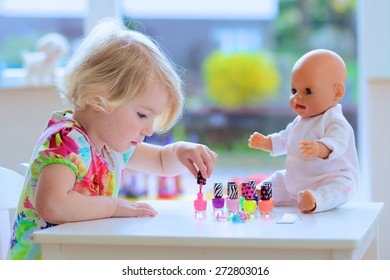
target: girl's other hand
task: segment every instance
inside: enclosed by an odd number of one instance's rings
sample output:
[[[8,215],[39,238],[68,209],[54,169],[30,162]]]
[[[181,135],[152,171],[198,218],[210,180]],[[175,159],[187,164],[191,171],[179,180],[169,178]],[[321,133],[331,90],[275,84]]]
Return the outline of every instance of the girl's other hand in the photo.
[[[112,217],[143,217],[148,216],[153,217],[157,215],[157,213],[149,204],[145,203],[132,202],[127,200],[121,199],[116,199],[117,203],[117,207],[115,212]]]

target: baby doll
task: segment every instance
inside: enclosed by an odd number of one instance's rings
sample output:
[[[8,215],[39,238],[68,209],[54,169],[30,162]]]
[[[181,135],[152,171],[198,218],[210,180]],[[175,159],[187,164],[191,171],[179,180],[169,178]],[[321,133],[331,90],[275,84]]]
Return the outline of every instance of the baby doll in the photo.
[[[272,181],[274,199],[276,204],[298,204],[299,209],[304,213],[325,211],[336,207],[348,201],[356,190],[358,181],[358,162],[353,129],[342,114],[342,106],[338,103],[344,97],[347,72],[345,64],[341,57],[332,51],[321,49],[317,49],[309,52],[302,56],[295,64],[292,70],[291,85],[290,107],[298,116],[282,131],[265,136],[255,131],[248,140],[249,147],[270,152],[272,156],[276,156],[286,154],[285,169],[277,171],[264,181]]]

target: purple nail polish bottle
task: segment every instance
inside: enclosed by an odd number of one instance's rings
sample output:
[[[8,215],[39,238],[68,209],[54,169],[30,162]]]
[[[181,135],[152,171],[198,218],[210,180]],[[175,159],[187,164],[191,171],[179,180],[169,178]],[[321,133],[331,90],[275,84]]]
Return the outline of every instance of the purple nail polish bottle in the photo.
[[[223,197],[223,188],[222,183],[214,183],[214,197],[212,200],[214,211],[222,212],[223,211],[225,199]]]

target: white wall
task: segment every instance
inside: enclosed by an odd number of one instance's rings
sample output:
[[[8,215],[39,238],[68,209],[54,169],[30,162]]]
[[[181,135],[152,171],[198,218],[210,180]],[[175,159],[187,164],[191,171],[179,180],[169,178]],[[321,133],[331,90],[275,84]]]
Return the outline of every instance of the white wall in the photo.
[[[19,88],[0,88],[0,166],[18,170],[20,163],[25,162],[29,162],[35,144],[51,115],[52,111],[69,108],[59,96],[54,88],[30,88],[23,87]]]
[[[361,176],[361,187],[368,200],[385,202],[385,206],[379,221],[379,251],[380,259],[390,259],[390,227],[387,220],[390,215],[390,193],[389,174],[390,146],[389,142],[390,136],[390,31],[390,19],[388,15],[390,11],[390,0],[360,0],[358,11],[358,42],[360,82],[360,90],[361,94],[359,108],[359,132]]]
[[[120,0],[89,0],[88,3],[89,7],[88,8],[88,12],[84,20],[84,33],[87,34],[95,26],[97,22],[103,18],[109,17],[120,18],[121,2]]]

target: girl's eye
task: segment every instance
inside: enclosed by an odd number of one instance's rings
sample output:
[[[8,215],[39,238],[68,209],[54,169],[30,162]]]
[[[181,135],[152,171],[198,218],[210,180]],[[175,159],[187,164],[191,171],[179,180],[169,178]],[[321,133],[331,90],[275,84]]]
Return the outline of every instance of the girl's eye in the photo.
[[[310,88],[306,88],[306,93],[308,94],[312,94],[312,90]]]
[[[141,113],[137,113],[139,118],[144,119],[148,117],[146,115]]]
[[[291,92],[294,96],[297,92],[297,90],[295,89],[291,89]]]

